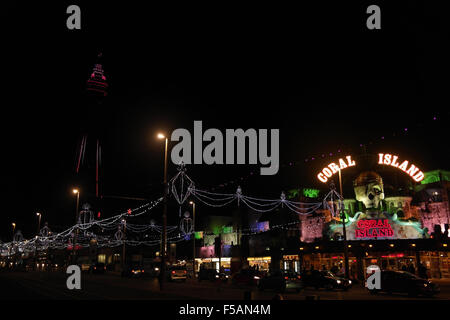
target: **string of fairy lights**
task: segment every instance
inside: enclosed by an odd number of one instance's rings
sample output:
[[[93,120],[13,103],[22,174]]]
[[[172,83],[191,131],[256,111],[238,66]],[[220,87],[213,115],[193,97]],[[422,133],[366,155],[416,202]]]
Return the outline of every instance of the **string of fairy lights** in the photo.
[[[159,246],[161,241],[162,226],[157,225],[152,218],[148,224],[131,223],[131,219],[150,214],[155,207],[162,202],[163,197],[135,208],[127,210],[111,217],[98,220],[95,220],[94,215],[86,215],[89,219],[82,222],[80,217],[78,223],[59,233],[53,234],[47,224],[40,230],[39,235],[31,239],[24,239],[20,231],[16,232],[12,242],[0,243],[0,253],[8,255],[19,253],[27,253],[52,249],[77,249],[89,247],[95,244],[98,248],[109,247],[116,247],[124,244],[128,246]],[[278,199],[270,199],[258,198],[245,195],[239,185],[235,193],[218,193],[197,189],[194,182],[186,173],[186,168],[181,164],[178,172],[169,182],[170,190],[173,197],[180,206],[180,223],[176,226],[167,226],[166,230],[168,243],[175,243],[188,240],[195,235],[192,220],[187,212],[181,218],[181,207],[190,197],[211,208],[225,207],[234,203],[238,206],[246,206],[250,211],[258,214],[275,211],[281,208],[285,208],[298,215],[306,216],[312,214],[321,208],[329,209],[335,217],[336,211],[333,202],[341,199],[340,195],[333,189],[327,194],[322,202],[297,202],[286,199],[286,194],[282,191]],[[251,236],[273,230],[299,230],[291,227],[300,223],[300,218],[295,221],[273,225],[263,231],[253,227],[246,229],[239,230],[239,234],[243,236]],[[206,236],[214,234],[212,233],[202,232]],[[133,239],[133,234],[137,235],[139,240]]]

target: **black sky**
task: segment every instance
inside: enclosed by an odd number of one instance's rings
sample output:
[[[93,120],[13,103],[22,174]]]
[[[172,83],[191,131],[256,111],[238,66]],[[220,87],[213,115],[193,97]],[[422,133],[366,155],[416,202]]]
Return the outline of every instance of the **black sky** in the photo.
[[[194,6],[132,4],[128,2],[97,4],[79,3],[82,10],[82,29],[78,31],[66,29],[66,7],[77,2],[66,2],[52,5],[39,3],[6,5],[2,12],[3,98],[2,119],[3,217],[0,229],[0,240],[10,240],[10,222],[15,221],[27,236],[35,231],[35,211],[43,211],[45,221],[61,229],[73,222],[74,200],[70,190],[77,180],[74,174],[76,150],[82,128],[101,136],[104,153],[103,194],[155,198],[159,195],[162,176],[162,144],[153,138],[162,128],[169,132],[180,127],[192,130],[193,120],[202,120],[204,128],[279,128],[281,136],[280,163],[298,162],[295,166],[281,169],[277,177],[256,177],[246,186],[249,193],[271,194],[283,187],[312,184],[316,173],[328,160],[298,164],[308,158],[341,151],[356,154],[363,152],[359,144],[365,144],[367,152],[395,151],[413,159],[426,170],[439,168],[448,169],[448,124],[449,52],[447,46],[449,31],[444,8],[424,2],[407,2],[395,5],[382,3],[382,30],[368,31],[365,26],[367,3],[346,4],[341,1],[333,4],[302,5],[297,7],[265,5],[198,4]],[[210,187],[246,175],[256,167],[197,166],[188,169],[191,176],[201,185]],[[94,107],[85,101],[85,84],[100,51],[110,89],[109,96],[102,105]],[[130,204],[112,203],[119,210]]]

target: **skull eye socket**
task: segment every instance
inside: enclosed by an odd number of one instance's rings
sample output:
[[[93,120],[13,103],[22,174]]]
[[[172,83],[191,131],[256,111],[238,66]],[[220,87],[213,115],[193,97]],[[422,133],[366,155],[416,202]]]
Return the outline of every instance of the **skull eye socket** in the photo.
[[[380,195],[382,192],[380,187],[377,186],[373,188],[373,192],[377,195]]]

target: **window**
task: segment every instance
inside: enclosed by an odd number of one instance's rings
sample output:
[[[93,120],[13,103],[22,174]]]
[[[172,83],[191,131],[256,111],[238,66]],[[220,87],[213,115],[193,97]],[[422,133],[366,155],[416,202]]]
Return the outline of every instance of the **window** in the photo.
[[[99,254],[97,259],[98,261],[98,263],[105,263],[106,259],[106,255],[104,254]]]

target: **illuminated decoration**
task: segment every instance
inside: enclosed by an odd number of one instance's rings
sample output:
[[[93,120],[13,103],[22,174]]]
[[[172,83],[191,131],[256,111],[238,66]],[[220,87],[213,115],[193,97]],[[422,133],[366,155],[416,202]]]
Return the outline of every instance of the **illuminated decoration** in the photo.
[[[93,95],[95,97],[99,97],[99,98],[107,96],[108,84],[106,80],[106,77],[104,73],[103,67],[101,63],[96,63],[90,76],[87,82],[86,88],[89,94]],[[98,59],[100,59],[102,55],[101,52],[98,56]]]
[[[190,217],[190,213],[186,211],[184,214],[184,218],[180,221],[180,229],[183,233],[185,236],[192,233],[193,229],[193,222],[191,218]]]
[[[398,156],[389,154],[379,153],[378,156],[378,164],[383,165],[388,165],[399,169],[410,175],[411,178],[417,182],[421,182],[425,176],[423,172],[415,165],[406,160],[402,162],[400,161]],[[334,162],[330,163],[327,167],[323,168],[321,172],[317,176],[321,182],[326,183],[330,177],[342,170],[349,167],[356,165],[355,161],[351,159],[351,156],[346,156],[345,160],[342,158],[339,159],[337,164]]]
[[[265,221],[261,222],[258,222],[251,225],[250,228],[252,231],[257,233],[261,232],[265,232],[269,230],[269,221]]]
[[[379,207],[381,202],[384,198],[384,192],[383,181],[381,177],[377,172],[369,171],[360,173],[354,182],[354,189],[356,200],[364,203],[366,209],[377,208]]]
[[[355,238],[368,238],[389,237],[393,237],[394,233],[387,219],[372,219],[368,220],[359,220],[357,223],[358,229],[355,230]]]
[[[418,239],[425,238],[429,235],[427,229],[422,227],[421,223],[415,219],[404,219],[401,210],[394,212],[394,208],[392,205],[392,198],[389,198],[389,207],[383,207],[384,193],[383,181],[381,177],[378,173],[371,171],[361,172],[354,181],[354,189],[356,200],[362,202],[365,208],[363,212],[358,212],[352,217],[346,217],[345,222],[347,240],[378,239]],[[335,218],[328,224],[329,230],[329,237],[339,239],[343,234],[343,230],[342,223],[338,223]],[[395,208],[400,208],[395,203]]]
[[[318,178],[321,182],[326,183],[330,177],[342,170],[346,168],[351,167],[356,165],[355,161],[351,159],[351,156],[346,156],[345,160],[341,158],[338,161],[339,165],[338,165],[334,162],[330,163],[327,167],[323,168],[321,172],[317,175]]]
[[[203,246],[205,247],[201,247],[199,251],[200,251],[200,254],[198,256],[201,258],[210,258],[215,256],[215,247],[213,246]]]
[[[203,231],[197,231],[199,232],[195,232],[195,239],[203,239]]]
[[[169,186],[171,186],[172,195],[179,205],[179,217],[181,217],[181,208],[182,204],[186,202],[188,198],[191,194],[191,192],[195,191],[195,186],[193,181],[185,173],[186,169],[184,163],[182,163],[177,168],[178,172],[169,182]]]
[[[387,217],[382,220],[387,219],[390,226],[393,232],[393,236],[385,235],[387,236],[378,235],[377,239],[420,239],[428,236],[427,232],[427,228],[422,228],[420,221],[402,220],[398,218],[397,214],[389,215],[387,211],[379,214],[380,217]],[[362,212],[357,212],[354,217],[349,217],[345,224],[346,225],[347,239],[350,240],[360,240],[364,238],[371,238],[370,236],[362,237],[364,236],[356,237],[357,234],[356,230],[364,225],[367,230],[366,224],[359,225],[359,221],[376,220],[378,219],[366,219],[367,215]],[[342,223],[331,223],[329,226],[329,233],[331,237],[337,233],[342,234]]]
[[[317,189],[308,188],[304,188],[303,191],[303,195],[310,198],[317,198],[319,196],[319,192],[321,192]]]
[[[438,170],[433,170],[435,171],[425,172],[424,175],[425,176],[424,178],[421,182],[421,184],[428,184],[443,181],[450,181],[450,171]]]
[[[424,177],[424,173],[417,167],[413,164],[409,164],[409,161],[405,160],[404,162],[399,161],[399,157],[396,155],[386,154],[380,153],[378,154],[379,158],[378,164],[383,165],[389,165],[393,167],[397,168],[403,171],[409,175],[417,182],[423,181]]]
[[[288,193],[287,198],[290,199],[298,197],[299,193],[299,190],[297,189],[291,189],[293,190],[289,190]]]
[[[232,233],[233,231],[233,227],[231,226],[227,226],[229,227],[224,226],[223,229],[223,233],[228,234],[228,233]]]
[[[385,258],[396,258],[394,257],[400,258],[404,257],[404,254],[402,253],[398,253],[400,254],[393,254],[383,255],[380,257]]]

